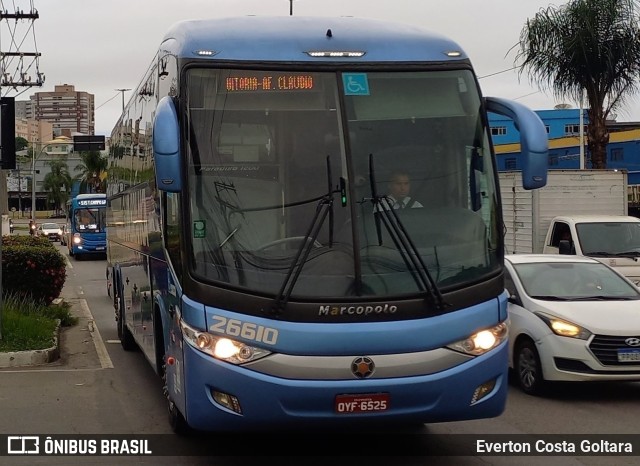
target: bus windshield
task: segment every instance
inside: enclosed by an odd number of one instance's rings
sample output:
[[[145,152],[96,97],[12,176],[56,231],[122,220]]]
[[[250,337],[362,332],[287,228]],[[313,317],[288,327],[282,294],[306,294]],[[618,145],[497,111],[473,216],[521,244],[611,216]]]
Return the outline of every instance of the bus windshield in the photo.
[[[453,289],[500,271],[498,205],[487,126],[481,115],[481,101],[473,74],[470,70],[369,72],[304,72],[190,68],[186,75],[185,116],[187,137],[191,264],[194,276],[209,282],[221,282],[256,293],[277,295],[286,280],[294,276],[293,298],[411,295],[424,291],[416,275],[428,274],[439,287]],[[398,243],[393,236],[403,229],[411,241]],[[398,179],[404,180],[400,194],[393,188]],[[395,211],[398,196],[408,203]]]
[[[106,208],[77,208],[74,214],[76,232],[85,233],[94,233],[103,232],[106,225]]]

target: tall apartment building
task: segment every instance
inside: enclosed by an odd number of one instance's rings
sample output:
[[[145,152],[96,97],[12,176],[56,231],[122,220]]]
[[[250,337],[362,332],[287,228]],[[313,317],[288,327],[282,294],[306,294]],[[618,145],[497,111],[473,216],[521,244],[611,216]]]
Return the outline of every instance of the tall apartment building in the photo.
[[[53,125],[49,122],[42,120],[39,121],[35,120],[27,119],[23,117],[20,118],[16,117],[15,122],[15,136],[24,138],[26,140],[31,144],[36,147],[45,143],[53,139]]]
[[[48,121],[52,124],[54,137],[63,136],[72,137],[75,132],[87,135],[93,135],[95,130],[95,106],[94,95],[83,91],[76,91],[74,85],[64,84],[55,86],[53,92],[36,92],[30,98],[30,102],[26,106],[27,118],[31,119]]]

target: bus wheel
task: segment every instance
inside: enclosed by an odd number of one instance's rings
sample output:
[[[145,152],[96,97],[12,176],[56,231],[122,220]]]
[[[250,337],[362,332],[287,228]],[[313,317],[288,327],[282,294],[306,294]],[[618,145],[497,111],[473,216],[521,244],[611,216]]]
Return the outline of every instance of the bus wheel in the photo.
[[[167,382],[166,363],[162,365],[162,377],[164,385],[163,390],[167,400],[168,406],[168,418],[170,426],[173,432],[179,435],[190,435],[193,431],[182,414],[174,403],[169,394]]]
[[[119,336],[122,348],[126,351],[134,351],[137,347],[133,336],[128,328],[125,323],[125,311],[124,300],[121,294],[119,293],[117,298],[118,308],[117,312],[118,318],[117,326],[118,336]]]

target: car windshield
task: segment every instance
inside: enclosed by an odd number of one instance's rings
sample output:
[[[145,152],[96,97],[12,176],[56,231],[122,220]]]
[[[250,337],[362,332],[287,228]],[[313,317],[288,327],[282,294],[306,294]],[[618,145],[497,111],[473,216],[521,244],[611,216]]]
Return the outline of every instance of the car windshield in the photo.
[[[540,262],[536,263],[530,263],[512,264],[527,294],[533,298],[562,298],[569,299],[591,297],[618,299],[640,299],[640,291],[633,285],[621,277],[607,266],[601,263]]]
[[[613,255],[622,254],[628,254],[633,255],[640,254],[640,222],[610,222],[608,223],[600,222],[598,223],[582,223],[576,224],[576,229],[585,255],[600,254],[609,254]]]
[[[46,223],[42,225],[43,230],[44,229],[49,230],[55,229],[56,230],[60,229],[59,225],[58,225],[54,223]]]

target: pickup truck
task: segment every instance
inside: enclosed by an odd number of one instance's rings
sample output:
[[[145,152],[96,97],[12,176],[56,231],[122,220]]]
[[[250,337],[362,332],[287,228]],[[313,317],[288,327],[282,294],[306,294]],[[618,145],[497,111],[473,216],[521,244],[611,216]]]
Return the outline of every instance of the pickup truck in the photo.
[[[610,215],[577,215],[573,216],[557,216],[551,220],[543,248],[543,253],[559,254],[572,254],[593,257],[616,269],[636,284],[640,284],[640,219],[632,216]]]

